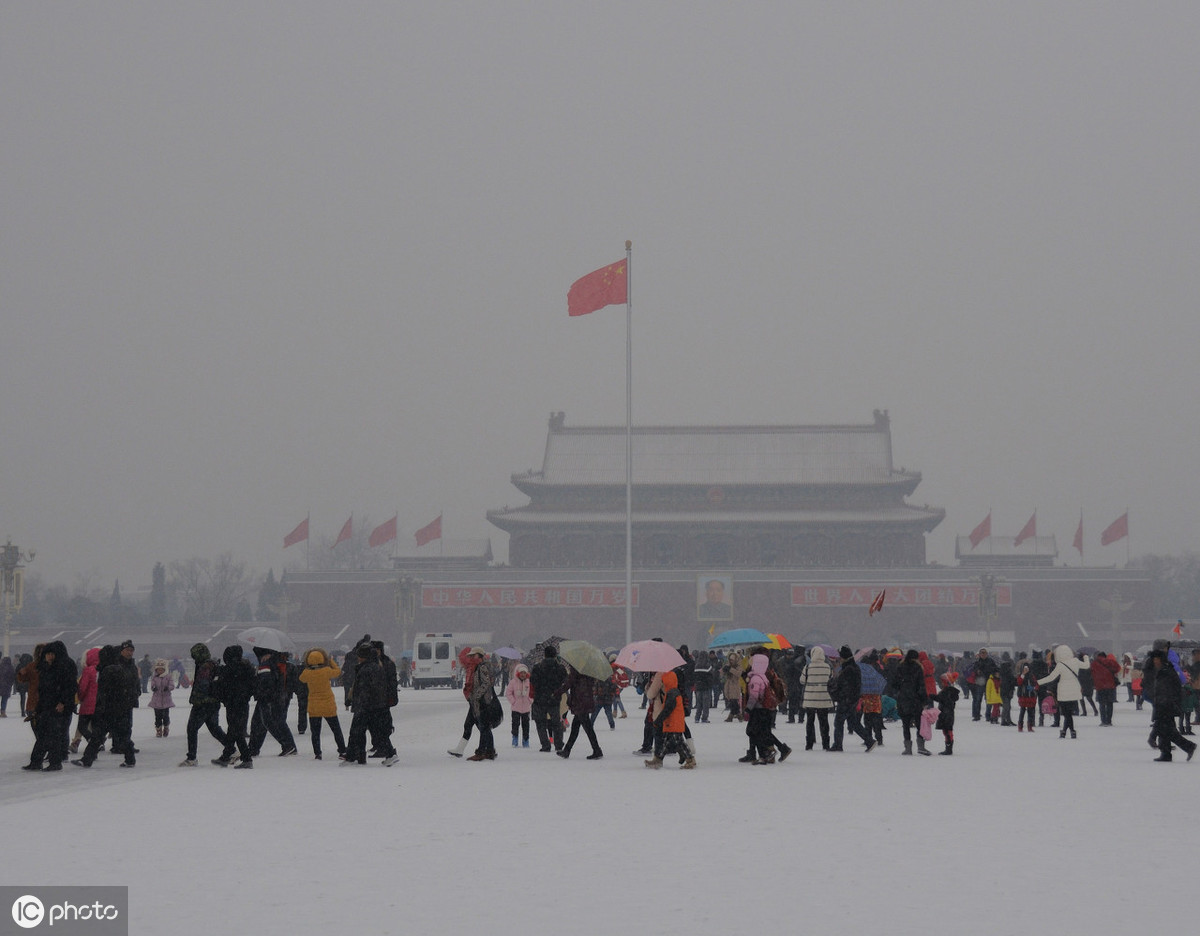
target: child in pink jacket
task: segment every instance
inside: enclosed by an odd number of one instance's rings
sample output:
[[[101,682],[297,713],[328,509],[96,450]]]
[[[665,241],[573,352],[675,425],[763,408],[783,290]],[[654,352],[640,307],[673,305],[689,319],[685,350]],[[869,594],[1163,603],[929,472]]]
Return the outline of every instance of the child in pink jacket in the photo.
[[[522,746],[526,748],[530,747],[529,736],[530,711],[532,704],[529,669],[523,664],[518,663],[514,669],[513,677],[509,681],[505,693],[511,709],[512,747],[518,747],[518,733],[522,733]]]

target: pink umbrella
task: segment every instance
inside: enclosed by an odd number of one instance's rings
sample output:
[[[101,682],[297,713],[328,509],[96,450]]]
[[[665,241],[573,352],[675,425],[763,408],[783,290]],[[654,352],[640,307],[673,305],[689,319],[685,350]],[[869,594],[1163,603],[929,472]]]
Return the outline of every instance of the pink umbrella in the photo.
[[[636,672],[668,672],[686,663],[680,653],[668,644],[660,641],[644,640],[634,642],[621,649],[617,657],[616,664]]]

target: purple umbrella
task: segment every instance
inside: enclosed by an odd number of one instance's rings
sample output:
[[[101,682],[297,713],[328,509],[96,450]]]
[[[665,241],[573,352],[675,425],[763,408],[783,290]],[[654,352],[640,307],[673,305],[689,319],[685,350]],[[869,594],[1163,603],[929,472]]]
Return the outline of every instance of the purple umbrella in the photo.
[[[504,659],[513,660],[519,660],[523,658],[523,653],[515,648],[506,646],[499,648],[495,651],[495,655]]]

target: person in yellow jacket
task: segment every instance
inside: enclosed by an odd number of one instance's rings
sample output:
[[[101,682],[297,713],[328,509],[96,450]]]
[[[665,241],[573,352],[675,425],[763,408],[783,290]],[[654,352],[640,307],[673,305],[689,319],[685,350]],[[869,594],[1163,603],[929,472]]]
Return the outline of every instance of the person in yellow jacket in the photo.
[[[1002,695],[1000,688],[1000,679],[998,673],[992,673],[988,678],[985,688],[985,700],[987,708],[987,723],[999,724],[1001,720]]]
[[[339,757],[345,753],[345,741],[338,717],[336,700],[330,683],[341,675],[342,669],[323,648],[313,648],[306,653],[304,667],[299,675],[299,680],[308,687],[307,711],[311,729],[311,739],[315,759],[322,759],[320,739],[322,719],[328,724],[336,741]]]

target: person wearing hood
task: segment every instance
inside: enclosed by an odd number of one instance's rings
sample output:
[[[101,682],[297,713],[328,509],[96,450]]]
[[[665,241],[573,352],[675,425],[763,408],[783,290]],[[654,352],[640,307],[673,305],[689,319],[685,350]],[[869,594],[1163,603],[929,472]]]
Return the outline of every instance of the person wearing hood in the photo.
[[[85,655],[84,666],[78,685],[78,713],[75,734],[68,749],[72,755],[78,752],[81,741],[90,739],[91,725],[95,710],[98,685],[98,669],[100,648],[96,647],[88,650]]]
[[[914,649],[909,649],[896,671],[894,683],[896,707],[902,723],[904,746],[903,755],[912,755],[913,751],[912,729],[919,728],[921,714],[926,705],[927,697],[924,672],[919,660],[918,652]],[[918,732],[916,739],[918,753],[928,756],[932,753],[925,746],[924,740]]]
[[[1077,659],[1072,649],[1064,644],[1053,649],[1054,666],[1047,675],[1039,679],[1040,688],[1045,688],[1057,682],[1055,694],[1059,713],[1062,719],[1059,739],[1065,738],[1069,731],[1072,740],[1077,737],[1073,719],[1077,704],[1082,698],[1082,691],[1079,674],[1082,669],[1091,665],[1086,655],[1082,659]]]
[[[828,712],[833,708],[834,703],[829,691],[829,682],[833,671],[826,659],[825,651],[819,646],[814,646],[809,654],[809,659],[803,670],[800,680],[804,695],[803,706],[806,716],[806,750],[811,750],[815,747],[816,727],[819,721],[822,748],[827,751],[831,750]]]
[[[532,694],[530,682],[530,670],[522,663],[517,663],[505,690],[505,696],[510,705],[512,742],[514,748],[518,746],[519,733],[523,734],[521,745],[526,748],[530,747],[529,736],[530,713],[532,706]]]
[[[746,733],[750,742],[749,760],[741,759],[754,765],[767,765],[775,762],[772,735],[772,723],[774,711],[770,703],[770,684],[767,674],[770,659],[764,654],[752,654],[750,661],[750,670],[745,701],[745,709],[747,721]]]
[[[660,673],[661,692],[657,707],[658,713],[655,719],[655,730],[656,746],[652,758],[644,762],[646,767],[654,769],[661,768],[665,755],[673,753],[678,754],[680,769],[694,769],[697,764],[686,743],[684,732],[686,721],[682,697],[676,671]]]
[[[941,677],[942,689],[933,696],[939,711],[934,728],[942,731],[944,738],[944,750],[938,754],[949,756],[953,755],[955,710],[956,704],[960,696],[959,691],[951,674],[947,673]]]
[[[196,643],[189,652],[195,664],[189,699],[191,707],[186,728],[187,750],[185,759],[179,766],[196,766],[199,730],[202,725],[207,728],[211,736],[221,744],[223,749],[229,740],[227,734],[221,729],[219,719],[220,701],[217,695],[216,679],[219,669],[205,643]]]
[[[76,666],[62,641],[56,640],[45,645],[37,661],[38,677],[38,707],[36,713],[36,740],[26,770],[42,770],[42,759],[48,759],[47,771],[59,771],[68,752],[70,720],[74,712],[78,683]]]
[[[222,654],[223,664],[214,677],[213,694],[226,707],[226,741],[221,755],[211,763],[225,768],[229,765],[236,750],[241,759],[234,769],[253,769],[253,760],[247,737],[247,731],[250,714],[250,701],[254,696],[257,676],[255,666],[246,659],[239,643],[226,647]]]
[[[1186,752],[1189,762],[1197,747],[1196,743],[1184,737],[1176,724],[1176,720],[1181,717],[1183,685],[1180,675],[1171,663],[1165,650],[1154,650],[1150,655],[1150,672],[1146,678],[1154,680],[1154,701],[1153,705],[1154,733],[1160,756],[1154,760],[1158,762],[1172,762],[1172,743]]]
[[[172,692],[174,677],[169,673],[167,660],[159,658],[154,665],[154,674],[151,679],[150,683],[152,695],[149,705],[155,714],[156,737],[161,738],[168,737],[170,724],[170,708],[174,707]]]
[[[343,765],[354,764],[365,765],[367,760],[366,734],[370,730],[373,747],[383,755],[383,765],[390,767],[398,762],[398,755],[390,740],[389,686],[377,649],[367,638],[356,647],[355,688],[352,699],[353,714]]]
[[[135,753],[131,738],[132,714],[131,692],[128,682],[126,669],[121,661],[118,647],[106,645],[99,650],[97,662],[97,693],[88,742],[80,759],[71,761],[74,765],[87,768],[91,767],[103,745],[105,737],[111,732],[113,749],[125,755],[121,766],[131,767],[135,765]],[[132,688],[133,699],[141,684],[135,684]]]
[[[320,760],[322,756],[320,740],[323,720],[329,726],[335,741],[339,757],[345,754],[346,746],[337,711],[336,700],[331,683],[341,675],[342,669],[323,648],[312,648],[304,657],[305,665],[298,678],[305,691],[307,721],[311,729],[311,741],[315,759]]]
[[[10,656],[3,656],[0,660],[0,718],[6,718],[8,700],[14,688],[16,673]]]
[[[473,647],[466,656],[468,683],[464,685],[464,693],[469,704],[467,719],[464,725],[464,742],[468,738],[472,724],[479,729],[479,744],[475,752],[467,760],[477,762],[496,759],[493,731],[488,712],[495,697],[495,674],[490,661],[490,655],[481,647]],[[591,708],[589,704],[589,717]]]

